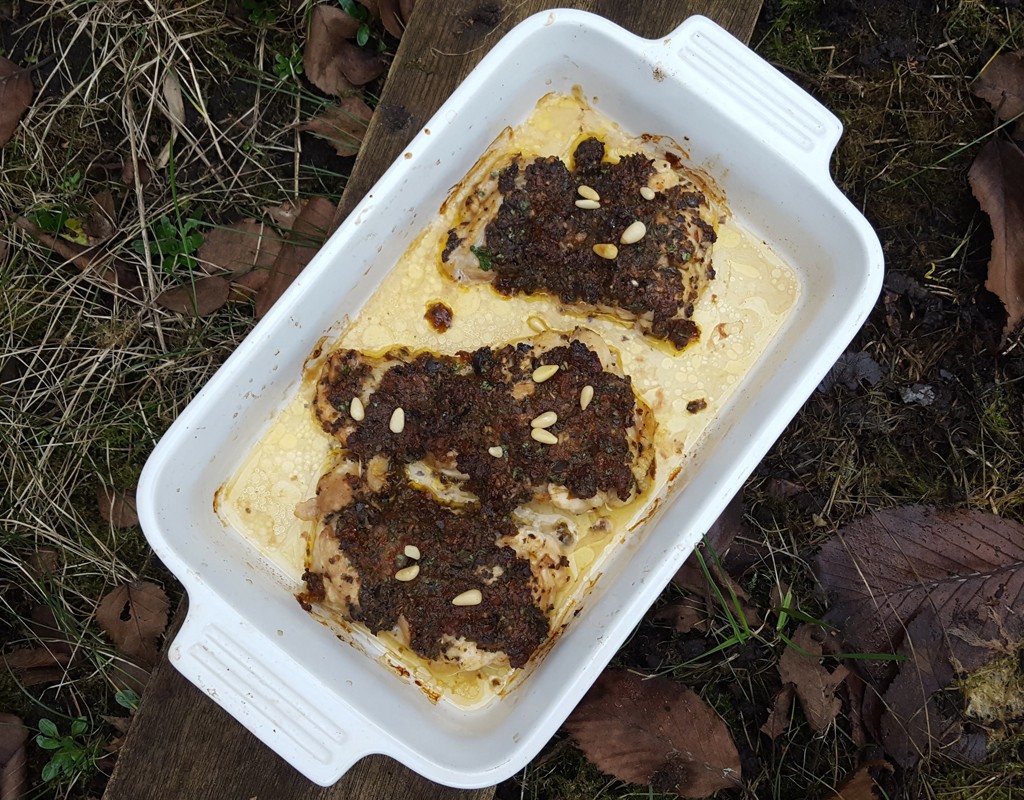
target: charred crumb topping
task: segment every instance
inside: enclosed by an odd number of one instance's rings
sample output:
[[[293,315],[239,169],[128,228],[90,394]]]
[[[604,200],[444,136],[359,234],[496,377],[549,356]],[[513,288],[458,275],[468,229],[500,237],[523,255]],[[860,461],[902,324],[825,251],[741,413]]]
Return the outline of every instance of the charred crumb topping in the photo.
[[[564,302],[616,308],[640,318],[647,333],[681,348],[700,336],[691,317],[702,288],[715,275],[706,251],[716,239],[705,195],[682,183],[654,195],[647,185],[655,170],[652,160],[641,154],[626,155],[614,164],[604,160],[605,144],[592,136],[580,143],[574,153],[572,169],[556,157],[538,158],[523,168],[515,161],[499,173],[497,186],[503,198],[495,218],[485,226],[486,249],[474,248],[482,269],[495,272],[494,288],[507,295],[549,293]],[[459,243],[453,229],[441,257],[446,260]]]
[[[360,576],[359,601],[350,614],[375,633],[395,628],[402,616],[408,623],[413,651],[433,660],[442,656],[444,636],[467,638],[483,650],[506,653],[513,668],[523,665],[548,634],[548,616],[533,603],[531,564],[508,547],[498,547],[497,538],[516,533],[510,518],[486,508],[453,509],[404,484],[382,495],[361,492],[351,504],[325,518],[339,541],[339,547]],[[323,598],[322,577],[314,573],[305,574],[310,599]],[[478,591],[480,601],[461,606],[452,601]],[[416,573],[410,579],[395,579],[405,569]],[[420,555],[415,560],[405,553],[410,546]]]
[[[644,445],[629,437],[639,411],[630,379],[605,370],[598,355],[580,340],[568,339],[563,345],[542,349],[527,342],[448,356],[400,351],[372,361],[356,351],[340,350],[330,355],[322,368],[316,409],[325,430],[336,434],[346,447],[345,468],[326,474],[318,485],[316,501],[323,528],[332,538],[325,562],[302,575],[307,588],[298,598],[305,608],[328,598],[328,580],[358,580],[358,589],[347,613],[375,633],[398,627],[408,631],[411,649],[429,659],[449,658],[446,648],[454,640],[473,642],[478,650],[506,654],[512,667],[521,667],[548,636],[550,607],[539,607],[538,578],[530,558],[507,545],[520,534],[512,513],[555,483],[577,498],[591,498],[600,491],[626,501],[639,488],[632,467]],[[451,472],[471,496],[469,502],[453,506],[409,481],[405,466],[422,461]],[[552,565],[563,569],[569,562],[558,554]],[[551,435],[551,444],[532,435],[538,433]],[[353,417],[353,399],[360,397],[357,417]],[[345,567],[330,577],[340,558]]]
[[[431,456],[469,476],[466,486],[483,504],[503,513],[532,498],[537,490],[551,483],[565,487],[574,497],[591,498],[601,489],[625,501],[638,488],[631,467],[635,457],[626,431],[634,424],[636,401],[630,379],[604,371],[597,355],[581,342],[576,341],[535,355],[527,343],[494,350],[487,348],[453,357],[423,354],[387,369],[365,407],[365,418],[357,422],[350,419],[346,445],[353,456],[363,460],[382,454],[394,464],[405,464]],[[338,377],[341,387],[330,386],[323,392],[331,404],[327,414],[317,409],[326,431],[336,431],[360,388],[352,382],[353,369],[346,350],[330,356],[322,382]],[[549,445],[531,436],[532,420],[551,412],[558,422],[541,427],[557,440]],[[533,373],[544,366],[558,367],[553,375],[539,383]],[[405,424],[397,434],[392,423],[396,409],[401,409]],[[586,386],[588,401],[586,410],[580,407]],[[500,446],[503,456],[497,459],[490,450]]]

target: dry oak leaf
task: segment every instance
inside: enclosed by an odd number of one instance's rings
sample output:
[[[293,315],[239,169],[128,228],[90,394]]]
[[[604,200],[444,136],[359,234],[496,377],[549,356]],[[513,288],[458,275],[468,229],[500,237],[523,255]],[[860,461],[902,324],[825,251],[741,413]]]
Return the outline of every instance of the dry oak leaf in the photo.
[[[1009,120],[1024,113],[1024,49],[1011,53],[1002,54],[993,58],[973,84],[972,91],[975,95],[987,101],[1000,120]]]
[[[891,772],[893,768],[890,763],[882,759],[876,759],[864,763],[851,775],[829,796],[826,800],[879,800],[879,796],[875,791],[877,784],[871,773],[871,769],[884,769]]]
[[[230,293],[230,281],[220,276],[209,276],[195,280],[190,284],[169,289],[158,295],[154,302],[159,306],[168,310],[182,314],[196,316],[207,316],[217,311],[227,303]]]
[[[1012,142],[993,137],[981,150],[970,168],[969,179],[972,190],[981,207],[989,216],[993,233],[992,250],[985,287],[1001,299],[1007,313],[1007,321],[1003,333],[1003,344],[1024,318],[1024,152]]]
[[[29,649],[20,649],[1,657],[0,661],[6,668],[16,671],[18,680],[22,687],[50,684],[64,680],[66,676],[65,666],[70,662],[70,654],[59,648],[38,647]]]
[[[135,491],[124,493],[99,483],[96,488],[96,494],[99,513],[104,520],[114,528],[128,528],[138,525],[139,521],[136,510]]]
[[[384,59],[374,49],[361,47],[351,41],[357,34],[360,23],[340,8],[325,3],[314,7],[310,18],[309,31],[303,50],[303,67],[305,75],[317,88],[328,94],[339,95],[370,82],[383,73],[386,67]]]
[[[262,318],[314,256],[326,239],[336,212],[336,205],[324,197],[313,197],[306,200],[294,222],[279,252],[266,284],[261,288],[256,298],[255,311],[257,318]]]
[[[794,693],[794,685],[786,683],[782,686],[775,698],[773,706],[768,718],[759,730],[766,735],[773,741],[788,730],[791,719],[791,710]]]
[[[27,788],[26,771],[26,755],[25,748],[29,732],[20,717],[6,713],[0,713],[0,799],[5,800],[19,800]]]
[[[0,56],[0,148],[6,145],[13,136],[19,121],[31,102],[33,91],[30,73],[5,57]]]
[[[250,218],[230,225],[213,228],[206,233],[197,253],[198,259],[207,271],[225,273],[236,277],[255,269],[269,270],[277,256],[283,240],[272,228],[257,220]]]
[[[682,797],[703,798],[720,789],[740,786],[741,767],[738,753],[728,729],[717,713],[689,688],[663,677],[646,678],[624,670],[605,670],[566,722],[565,727],[592,763],[600,770],[624,781],[652,786],[659,791],[674,791]]]
[[[818,637],[822,630],[815,625],[804,624],[797,629],[791,638],[794,646],[787,646],[778,662],[778,670],[783,682],[792,684],[808,722],[815,732],[821,733],[833,722],[841,707],[841,701],[835,694],[837,688],[846,678],[849,672],[846,667],[840,666],[830,673],[821,663],[822,647]]]
[[[693,602],[701,603],[696,598],[688,598],[661,607],[655,611],[653,617],[655,621],[667,623],[678,633],[687,634],[694,630],[706,632],[708,628],[708,612],[706,608],[698,608]]]
[[[926,608],[909,624],[901,654],[908,659],[901,663],[899,672],[886,691],[884,697],[885,707],[880,720],[881,743],[897,763],[906,768],[912,767],[923,757],[940,750],[946,755],[960,761],[976,763],[984,759],[986,752],[986,736],[982,730],[964,727],[961,714],[952,710],[947,703],[940,703],[938,693],[949,685],[955,676],[947,638],[938,617],[931,608]]]
[[[998,652],[1024,638],[1024,616],[1019,611],[1024,600],[1024,525],[976,510],[941,511],[927,506],[910,506],[874,513],[848,525],[822,546],[814,568],[833,605],[826,618],[843,629],[847,643],[856,651],[868,653],[898,653],[908,625],[925,608],[934,609],[938,622],[947,633],[952,655],[963,671],[971,672],[986,663]],[[976,638],[952,635],[955,629],[971,630]]]
[[[396,38],[401,38],[410,17],[416,0],[359,0],[361,4],[368,8],[375,18],[379,19],[386,31]]]
[[[158,641],[167,626],[169,602],[164,590],[152,582],[136,582],[121,585],[103,597],[97,607],[96,614],[97,622],[118,648],[127,655],[137,658],[144,664],[151,667],[155,664],[158,654]]]
[[[298,125],[299,130],[308,131],[330,142],[335,148],[338,155],[344,157],[355,155],[359,150],[373,112],[363,100],[355,96],[351,96],[342,99],[337,106],[329,106],[321,114],[306,122]]]

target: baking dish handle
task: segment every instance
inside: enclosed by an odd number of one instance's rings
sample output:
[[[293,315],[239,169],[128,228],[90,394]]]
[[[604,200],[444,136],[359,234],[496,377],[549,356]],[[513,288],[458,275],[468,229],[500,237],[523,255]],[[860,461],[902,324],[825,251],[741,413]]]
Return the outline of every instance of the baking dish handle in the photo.
[[[810,95],[717,24],[702,16],[692,16],[657,44],[672,49],[683,63],[689,85],[715,99],[716,106],[744,127],[751,128],[752,117],[762,137],[801,171],[812,173],[828,170],[830,157],[842,133],[842,124],[839,119]]]
[[[337,698],[336,693],[318,685],[320,681],[282,653],[277,645],[258,646],[267,638],[218,597],[190,592],[187,618],[168,649],[169,661],[188,679],[307,778],[325,787],[335,783],[357,760],[369,754],[386,752],[385,740],[379,729]],[[304,698],[321,698],[316,707]]]

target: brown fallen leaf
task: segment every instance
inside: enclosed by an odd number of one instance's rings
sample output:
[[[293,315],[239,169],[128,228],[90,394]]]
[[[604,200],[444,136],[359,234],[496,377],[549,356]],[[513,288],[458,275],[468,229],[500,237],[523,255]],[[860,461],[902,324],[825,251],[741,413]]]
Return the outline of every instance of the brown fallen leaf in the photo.
[[[289,200],[277,206],[268,206],[263,208],[264,212],[268,215],[275,224],[286,230],[290,229],[304,206],[304,202],[293,201]]]
[[[831,673],[821,664],[822,648],[820,640],[821,630],[817,625],[805,624],[796,629],[791,639],[794,644],[786,647],[778,663],[778,670],[783,682],[792,684],[805,716],[812,729],[820,734],[833,722],[841,707],[841,700],[836,695],[836,690],[849,674],[847,667],[839,666]]]
[[[231,294],[228,301],[254,302],[259,293],[269,281],[271,271],[262,268],[252,270],[238,277],[231,281]]]
[[[67,655],[71,655],[74,650],[68,636],[61,628],[51,607],[40,604],[31,609],[28,625],[30,631],[47,649]]]
[[[656,791],[674,791],[682,797],[706,797],[719,789],[740,787],[741,767],[738,752],[727,727],[717,713],[689,688],[663,677],[645,678],[625,670],[605,670],[567,721],[565,727],[596,768],[621,780],[653,786]]]
[[[842,628],[850,648],[863,653],[897,653],[904,641],[906,628],[923,608],[934,609],[940,626],[947,632],[952,655],[962,671],[971,672],[1024,638],[1024,616],[1018,612],[1024,599],[1024,525],[975,510],[943,511],[925,506],[908,506],[870,514],[844,528],[824,544],[815,562],[816,574],[834,603],[826,619]],[[974,637],[955,636],[955,629],[970,630]]]
[[[121,166],[120,177],[121,182],[126,188],[133,189],[137,186],[144,188],[152,181],[152,172],[148,165],[142,161],[138,161],[137,166],[130,160],[126,160]]]
[[[155,298],[155,304],[170,311],[191,316],[208,316],[223,307],[228,302],[230,291],[230,280],[220,276],[209,276],[195,280],[190,284],[166,290]]]
[[[792,684],[784,684],[777,694],[774,701],[773,706],[768,718],[760,728],[761,732],[765,734],[773,741],[786,732],[789,728],[791,717],[791,711],[794,694],[794,688]]]
[[[338,67],[349,82],[358,87],[362,86],[374,80],[386,71],[387,63],[379,52],[369,47],[361,47],[352,42],[346,41],[337,49],[336,60]]]
[[[130,658],[116,659],[110,663],[106,672],[106,676],[117,690],[130,690],[141,696],[144,692],[151,675],[151,669],[138,663]],[[137,655],[131,658],[138,659]]]
[[[695,594],[702,595],[707,594],[709,589],[706,577],[697,559],[696,552],[700,552],[706,566],[711,570],[714,565],[714,558],[723,559],[736,537],[745,531],[743,490],[736,494],[710,528],[695,552],[684,563],[671,580],[677,585]]]
[[[70,655],[58,650],[51,650],[41,647],[35,648],[22,648],[0,657],[7,667],[17,670],[27,670],[42,667],[49,667],[69,664]]]
[[[354,88],[353,84],[346,77],[339,63],[339,51],[341,46],[356,36],[360,23],[340,8],[326,4],[321,4],[314,7],[310,17],[309,30],[303,52],[303,69],[306,76],[316,87],[327,94],[340,95]]]
[[[95,245],[106,241],[112,237],[116,231],[116,213],[115,202],[112,192],[105,190],[96,194],[90,199],[89,210],[83,222],[83,230],[91,244]]]
[[[1011,53],[1001,54],[992,59],[979,76],[971,87],[974,94],[988,102],[1000,120],[1009,120],[1024,113],[1024,49]]]
[[[310,20],[309,33],[303,50],[303,66],[305,74],[312,83],[327,94],[342,95],[355,87],[362,86],[380,76],[386,68],[386,61],[375,48],[358,46],[354,41],[361,24],[341,9],[331,5],[322,4],[314,7]]]
[[[19,800],[27,788],[26,769],[26,755],[25,746],[28,739],[28,730],[19,716],[0,712],[0,799],[5,800]]]
[[[80,245],[52,235],[24,217],[18,217],[15,221],[16,226],[22,229],[70,263],[83,273],[93,276],[102,283],[129,291],[137,290],[142,283],[137,272],[131,265],[98,247]]]
[[[0,662],[6,668],[15,672],[18,681],[22,687],[28,687],[56,683],[66,679],[66,666],[71,660],[70,654],[62,648],[36,647],[16,650],[0,658]]]
[[[101,715],[101,719],[108,723],[112,727],[121,735],[127,734],[130,728],[133,718],[129,716],[123,716]]]
[[[892,764],[882,759],[874,759],[863,764],[851,775],[829,796],[826,800],[879,800],[879,796],[875,791],[877,784],[871,773],[872,769],[882,769],[892,772]]]
[[[398,0],[359,0],[359,2],[370,10],[372,15],[380,21],[387,32],[398,39],[402,37],[408,17],[403,17],[402,10],[402,3]],[[412,4],[406,3],[411,8]]]
[[[359,97],[351,96],[342,99],[337,106],[329,106],[321,114],[306,122],[298,125],[299,131],[308,131],[329,141],[335,148],[338,155],[344,157],[355,155],[358,152],[373,112]]]
[[[399,0],[399,10],[401,19],[407,26],[416,4],[416,0]]]
[[[117,647],[125,654],[139,659],[140,663],[150,668],[155,664],[158,654],[158,640],[166,628],[168,619],[169,601],[163,589],[149,581],[123,584],[105,595],[98,604],[95,619]]]
[[[30,105],[33,93],[33,88],[30,73],[5,57],[0,56],[0,148],[4,147],[11,139],[22,116]]]
[[[135,493],[131,491],[127,493],[122,493],[112,488],[99,483],[96,488],[96,494],[99,513],[104,520],[114,528],[128,528],[138,525],[139,521],[136,510]]]
[[[993,233],[992,249],[985,286],[1001,300],[1007,312],[1007,321],[1003,330],[1002,345],[1024,318],[1024,153],[1014,142],[992,137],[980,151],[969,170],[969,181],[974,195],[982,208],[989,216]]]
[[[60,557],[56,550],[45,548],[37,551],[28,558],[26,564],[31,571],[37,576],[42,577],[52,575],[57,572],[60,564]]]
[[[250,218],[230,225],[213,228],[206,233],[197,253],[198,260],[209,273],[225,273],[237,277],[255,268],[267,270],[271,267],[281,247],[282,239],[272,228],[257,220]]]
[[[881,740],[885,749],[901,766],[909,768],[931,753],[940,750],[946,755],[961,761],[977,762],[985,758],[986,750],[986,736],[981,730],[965,728],[961,713],[956,713],[939,701],[938,693],[949,685],[955,676],[951,655],[940,621],[932,609],[926,608],[909,625],[901,654],[909,659],[901,664],[899,673],[885,692],[885,709],[881,717]]]
[[[314,256],[326,239],[336,211],[336,205],[326,198],[314,197],[306,200],[277,256],[267,282],[259,292],[256,299],[255,313],[257,318],[262,318]]]
[[[678,633],[689,633],[694,630],[708,631],[707,611],[692,604],[693,598],[689,599],[671,603],[658,609],[653,616],[654,621],[668,623]]]

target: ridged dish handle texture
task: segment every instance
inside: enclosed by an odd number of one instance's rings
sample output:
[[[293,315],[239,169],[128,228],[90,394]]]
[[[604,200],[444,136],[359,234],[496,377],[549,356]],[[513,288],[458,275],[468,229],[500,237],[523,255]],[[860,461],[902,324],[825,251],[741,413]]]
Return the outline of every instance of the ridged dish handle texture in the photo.
[[[335,694],[326,689],[316,691],[318,681],[284,655],[271,661],[267,655],[281,650],[259,645],[262,634],[216,597],[200,598],[190,592],[190,608],[184,624],[170,647],[169,659],[178,670],[268,746],[312,781],[324,786],[331,785],[363,756],[385,751],[378,729],[335,698]],[[323,703],[314,706],[306,698],[323,697]]]
[[[687,81],[703,89],[709,97],[714,97],[718,107],[745,128],[759,127],[763,137],[799,169],[808,173],[828,172],[829,159],[842,133],[842,124],[830,111],[722,28],[705,17],[693,16],[657,44],[669,43],[685,66]],[[761,126],[750,126],[752,116]]]

